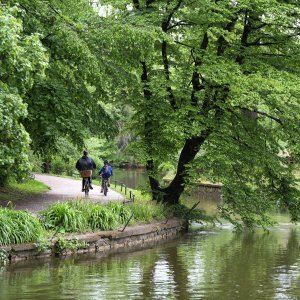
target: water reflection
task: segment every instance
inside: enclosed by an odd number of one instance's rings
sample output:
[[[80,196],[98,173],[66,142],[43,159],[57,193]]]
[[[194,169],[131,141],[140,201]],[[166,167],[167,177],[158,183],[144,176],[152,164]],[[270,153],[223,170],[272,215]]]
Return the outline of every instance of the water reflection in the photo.
[[[148,178],[146,173],[145,170],[141,169],[124,169],[114,168],[113,172],[114,174],[112,178],[112,182],[116,181],[115,180],[124,184],[128,187],[133,189],[139,187],[137,186],[141,186],[146,187],[148,183]]]
[[[204,232],[196,229],[186,236],[177,241],[162,245],[155,246],[151,249],[130,253],[125,253],[106,257],[98,255],[86,255],[60,260],[56,259],[45,262],[24,262],[12,265],[0,273],[0,299],[147,299],[300,299],[300,228],[286,226],[273,229],[269,234],[258,232],[254,234],[234,234],[230,228],[217,229]]]
[[[196,187],[191,190],[184,193],[181,197],[181,202],[189,207],[191,207],[196,203],[200,202],[197,207],[198,208],[203,210],[210,215],[214,215],[217,214],[217,207],[220,202],[221,195],[220,194],[220,189]],[[141,169],[122,169],[114,168],[114,175],[112,180],[113,184],[115,180],[124,184],[130,188],[136,188],[140,187],[147,188],[148,182],[148,178],[145,170]]]

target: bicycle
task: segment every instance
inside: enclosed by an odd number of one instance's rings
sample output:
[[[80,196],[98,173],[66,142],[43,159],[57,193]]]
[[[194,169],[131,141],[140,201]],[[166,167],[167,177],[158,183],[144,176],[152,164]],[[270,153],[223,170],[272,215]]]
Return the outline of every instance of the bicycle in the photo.
[[[89,181],[89,177],[93,176],[92,175],[92,170],[83,170],[85,171],[80,171],[80,174],[83,179],[84,179],[84,183],[83,188],[85,193],[85,197],[88,197],[89,193],[90,185]]]
[[[108,179],[103,179],[103,190],[104,196],[107,196],[108,188]]]

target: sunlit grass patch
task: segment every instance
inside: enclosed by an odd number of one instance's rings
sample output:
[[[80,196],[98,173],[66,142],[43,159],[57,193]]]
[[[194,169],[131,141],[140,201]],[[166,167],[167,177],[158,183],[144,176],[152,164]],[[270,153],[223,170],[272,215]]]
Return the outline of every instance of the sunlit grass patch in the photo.
[[[46,185],[38,181],[34,180],[29,180],[22,183],[10,183],[6,186],[4,187],[0,187],[0,200],[14,201],[19,200],[30,197],[32,195],[37,195],[49,191],[49,187]]]
[[[111,189],[123,195],[128,199],[130,199],[130,193],[135,196],[134,197],[135,201],[141,200],[145,201],[149,201],[151,200],[151,196],[150,193],[146,193],[135,189],[129,188],[127,187],[125,191],[125,186],[122,186],[118,184],[112,183],[111,184]],[[125,192],[126,190],[126,194]]]
[[[22,183],[12,183],[8,186],[11,188],[20,191],[34,193],[40,193],[47,192],[49,189],[49,187],[43,183],[35,180],[29,180]]]
[[[126,208],[116,210],[116,205],[102,205],[97,203],[89,202],[85,200],[79,200],[75,201],[68,201],[60,203],[60,202],[51,205],[41,213],[41,219],[44,225],[47,230],[53,230],[61,233],[68,232],[84,232],[98,230],[112,230],[121,226],[124,221],[125,216],[129,215],[128,211],[125,215]]]
[[[166,207],[166,206],[160,203],[157,203],[148,201],[143,203],[139,202],[134,203],[129,206],[132,213],[133,213],[134,219],[137,223],[149,223],[153,221],[166,219],[166,218],[170,216],[170,212]]]
[[[133,219],[129,224],[140,223],[149,223],[153,221],[167,219],[173,216],[197,222],[203,221],[208,222],[213,222],[217,215],[217,206],[215,203],[211,204],[212,208],[210,207],[209,213],[199,204],[190,211],[190,210],[196,203],[195,201],[182,204],[172,205],[167,205],[157,201],[151,200],[151,195],[147,193],[141,191],[128,188],[125,194],[125,188],[118,185],[113,184],[112,187],[113,189],[122,194],[128,199],[130,198],[130,191],[134,196],[134,202],[129,203],[129,207],[133,215]]]
[[[110,202],[106,207],[115,215],[118,217],[118,221],[122,224],[127,222],[131,215],[131,212],[130,207],[119,202]]]
[[[112,210],[111,210],[107,207],[100,205],[95,205],[91,206],[90,212],[88,215],[88,221],[89,225],[92,230],[111,230],[116,229],[120,226],[119,217],[116,213],[115,215]]]

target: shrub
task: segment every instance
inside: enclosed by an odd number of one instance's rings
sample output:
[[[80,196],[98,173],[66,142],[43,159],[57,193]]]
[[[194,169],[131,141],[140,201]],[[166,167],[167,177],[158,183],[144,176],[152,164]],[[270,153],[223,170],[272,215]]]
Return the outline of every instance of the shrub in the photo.
[[[88,225],[86,216],[81,210],[76,207],[77,203],[73,203],[71,202],[59,202],[52,205],[47,209],[41,213],[42,220],[46,229],[54,229],[61,232],[80,232],[84,231],[88,229]]]
[[[130,218],[131,214],[130,208],[121,203],[115,202],[110,202],[107,206],[108,209],[117,217],[119,222],[122,224],[124,223]]]
[[[78,200],[80,201],[71,201],[60,203],[53,204],[49,208],[42,212],[41,216],[46,229],[52,229],[61,232],[78,232],[86,231],[90,229],[109,230],[115,229],[119,224],[119,216],[113,213],[113,211],[107,207],[97,204],[90,202],[84,201]]]
[[[30,162],[30,163],[32,166],[32,172],[34,172],[41,173],[43,168],[42,167],[43,162],[42,159],[39,155],[35,154],[31,151],[30,152],[29,158]]]
[[[153,220],[160,220],[166,218],[168,214],[168,210],[166,210],[166,207],[162,204],[150,202],[146,201],[148,202],[142,203],[135,203],[129,206],[131,211],[134,215],[134,219],[138,222],[145,223],[151,222]]]
[[[34,241],[38,239],[42,232],[42,227],[39,221],[30,214],[26,212],[22,211],[17,211],[5,208],[0,208],[0,245],[18,244],[21,243],[30,242]]]
[[[118,216],[115,215],[106,207],[99,205],[95,204],[91,209],[89,213],[88,222],[92,230],[98,229],[101,230],[112,230],[116,228],[119,224],[118,220]]]
[[[70,163],[69,163],[65,165],[64,166],[64,173],[65,171],[66,175],[71,176],[73,176],[73,174],[77,174],[79,172],[76,169],[74,164]]]
[[[55,174],[59,174],[59,175],[63,173],[65,170],[65,164],[61,157],[57,157],[55,158],[54,158],[51,164],[51,171]]]

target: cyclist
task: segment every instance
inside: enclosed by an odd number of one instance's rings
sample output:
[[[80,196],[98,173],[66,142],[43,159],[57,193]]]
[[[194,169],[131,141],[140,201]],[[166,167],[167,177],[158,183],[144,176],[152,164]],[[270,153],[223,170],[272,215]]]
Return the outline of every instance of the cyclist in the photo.
[[[109,178],[113,175],[113,171],[111,166],[109,165],[107,160],[105,160],[104,163],[104,165],[100,170],[98,174],[100,175],[102,179],[101,184],[101,193],[103,192],[104,184],[104,180],[107,179],[108,181],[108,186],[110,186],[110,180]]]
[[[76,165],[76,169],[80,172],[80,171],[91,170],[96,169],[96,165],[92,158],[89,157],[87,151],[83,151],[83,156],[77,161]],[[92,189],[93,189],[92,185],[91,184],[92,182],[91,177],[88,177],[89,183],[89,188]],[[82,180],[82,192],[84,192],[84,177]]]

